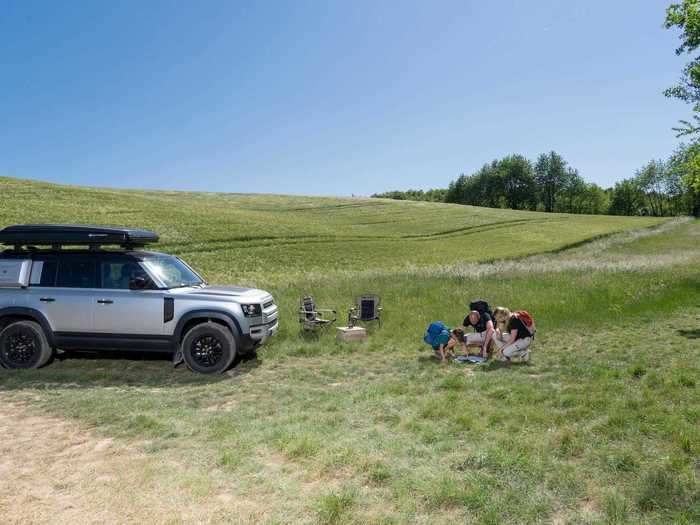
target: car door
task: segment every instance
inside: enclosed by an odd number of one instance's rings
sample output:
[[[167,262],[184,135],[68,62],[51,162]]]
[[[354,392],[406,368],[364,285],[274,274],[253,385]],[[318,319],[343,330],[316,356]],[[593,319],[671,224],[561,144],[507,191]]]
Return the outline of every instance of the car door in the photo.
[[[142,276],[149,277],[137,259],[129,255],[113,254],[104,254],[99,261],[100,288],[95,299],[94,322],[94,332],[102,334],[114,334],[131,336],[142,335],[148,336],[162,335],[164,323],[164,301],[165,291],[155,289],[151,286],[143,290],[130,290],[129,283],[132,278]],[[153,282],[147,277],[148,283]]]
[[[41,312],[46,317],[54,332],[64,333],[90,334],[93,330],[93,307],[97,284],[97,268],[95,259],[88,254],[43,254],[34,256],[28,291],[28,306]]]

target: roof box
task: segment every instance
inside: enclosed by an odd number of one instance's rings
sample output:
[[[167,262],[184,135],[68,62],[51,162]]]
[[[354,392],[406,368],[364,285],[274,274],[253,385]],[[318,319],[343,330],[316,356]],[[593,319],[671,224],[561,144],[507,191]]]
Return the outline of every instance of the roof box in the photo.
[[[87,245],[91,246],[108,245],[117,245],[125,247],[131,247],[142,246],[156,242],[160,239],[155,232],[137,229],[86,225],[30,224],[32,225],[13,225],[0,230],[0,244],[17,246],[30,245]]]

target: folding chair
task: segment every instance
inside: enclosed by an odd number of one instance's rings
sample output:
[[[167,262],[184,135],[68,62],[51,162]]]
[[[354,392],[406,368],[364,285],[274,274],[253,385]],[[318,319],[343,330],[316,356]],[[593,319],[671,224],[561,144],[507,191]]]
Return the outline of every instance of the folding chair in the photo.
[[[362,322],[377,321],[381,328],[381,320],[380,316],[382,309],[379,296],[371,294],[357,296],[355,304],[349,311],[348,316],[348,326],[353,327],[357,321]]]
[[[327,309],[317,309],[315,303],[313,296],[307,295],[300,298],[299,315],[299,321],[303,330],[309,332],[329,326],[337,320],[337,316],[336,311]],[[324,316],[328,314],[332,314],[332,319]]]

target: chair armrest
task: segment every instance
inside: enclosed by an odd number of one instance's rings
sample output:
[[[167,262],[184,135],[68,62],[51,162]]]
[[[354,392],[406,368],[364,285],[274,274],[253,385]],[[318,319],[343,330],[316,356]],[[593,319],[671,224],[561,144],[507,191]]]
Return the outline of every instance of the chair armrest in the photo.
[[[312,311],[306,310],[299,310],[299,314],[302,315],[311,315],[309,314],[315,315],[319,313],[325,311],[323,310],[310,310]]]
[[[317,315],[321,316],[325,313],[332,313],[335,319],[336,317],[337,319],[337,314],[335,310],[327,309],[318,309],[310,311],[304,309],[300,309],[299,311],[299,315],[302,316],[312,315],[316,316]]]
[[[337,313],[335,310],[329,309],[320,309],[316,311],[322,314],[324,313],[328,313],[333,314],[333,319],[334,321],[337,320]]]

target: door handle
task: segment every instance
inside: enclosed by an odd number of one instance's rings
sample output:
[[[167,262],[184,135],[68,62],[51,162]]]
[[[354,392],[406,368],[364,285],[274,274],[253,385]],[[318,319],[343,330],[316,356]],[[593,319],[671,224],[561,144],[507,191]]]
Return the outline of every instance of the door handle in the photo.
[[[54,298],[50,297],[41,297],[40,300],[42,302],[54,302],[55,300]]]
[[[102,304],[113,304],[113,300],[109,299],[99,299],[98,298],[97,303]]]

